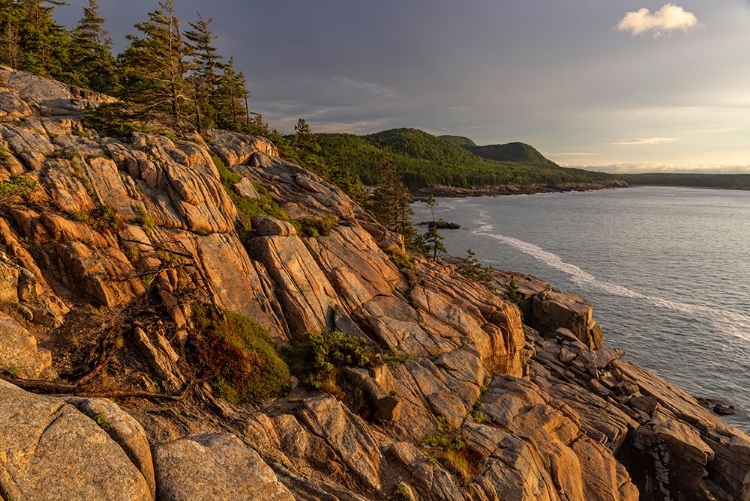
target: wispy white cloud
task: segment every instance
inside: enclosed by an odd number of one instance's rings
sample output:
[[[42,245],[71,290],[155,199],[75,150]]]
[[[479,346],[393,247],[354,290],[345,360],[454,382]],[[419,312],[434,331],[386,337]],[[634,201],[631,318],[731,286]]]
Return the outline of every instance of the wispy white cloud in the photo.
[[[692,173],[696,174],[701,173],[710,174],[750,174],[750,165],[692,165],[646,162],[641,163],[620,163],[605,165],[578,165],[576,166],[588,170],[615,174],[658,173]],[[568,167],[574,167],[574,165],[565,165]]]
[[[377,83],[361,81],[349,78],[349,77],[335,76],[331,79],[338,84],[362,90],[385,97],[393,98],[397,97],[397,93],[389,87]]]
[[[388,119],[374,119],[372,120],[364,120],[348,122],[335,121],[325,122],[315,122],[313,128],[314,132],[329,133],[340,133],[363,134],[367,134],[387,128],[388,123]]]
[[[680,30],[685,32],[700,25],[699,21],[693,13],[686,11],[681,7],[671,3],[664,5],[661,9],[653,13],[646,8],[642,8],[634,12],[628,12],[621,21],[617,24],[616,29],[622,32],[627,32],[634,36],[645,35],[650,35],[656,37],[666,33]]]
[[[675,142],[680,140],[676,138],[664,137],[652,137],[650,138],[644,138],[624,139],[616,141],[609,144],[616,145],[650,145],[657,144]]]
[[[563,157],[564,156],[597,156],[597,153],[587,152],[544,152],[543,155],[548,157],[551,156]]]

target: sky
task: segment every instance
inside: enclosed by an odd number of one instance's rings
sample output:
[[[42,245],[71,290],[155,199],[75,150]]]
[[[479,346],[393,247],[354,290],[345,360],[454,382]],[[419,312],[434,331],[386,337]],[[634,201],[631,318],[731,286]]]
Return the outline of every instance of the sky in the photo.
[[[344,132],[363,134],[399,127],[415,127],[433,134],[465,135],[481,145],[520,141],[530,144],[559,164],[615,172],[649,171],[750,172],[750,0],[678,0],[674,2],[641,0],[483,0],[173,0],[184,29],[199,13],[214,20],[211,25],[222,55],[234,57],[236,68],[245,72],[251,97],[250,107],[281,132],[291,132],[298,118],[305,118],[315,132]],[[117,52],[125,48],[125,37],[158,6],[156,0],[98,0]],[[79,17],[89,0],[69,0],[71,6],[57,8],[57,19],[70,27]]]

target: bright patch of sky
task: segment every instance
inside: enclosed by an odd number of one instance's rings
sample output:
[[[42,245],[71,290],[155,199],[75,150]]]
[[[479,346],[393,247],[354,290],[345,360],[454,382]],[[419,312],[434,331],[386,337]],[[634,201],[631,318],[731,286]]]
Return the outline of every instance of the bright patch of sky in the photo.
[[[314,131],[368,133],[395,127],[417,127],[434,134],[466,135],[479,144],[528,142],[560,164],[617,171],[670,170],[750,172],[750,0],[680,0],[673,3],[645,0],[608,2],[599,0],[472,0],[383,0],[376,2],[353,2],[349,0],[212,0],[174,0],[184,27],[199,12],[214,19],[212,27],[223,55],[234,55],[236,66],[248,76],[252,110],[260,112],[272,126],[289,133],[300,116],[307,119]],[[119,51],[124,47],[126,35],[158,5],[151,0],[100,0],[101,10]],[[67,25],[75,21],[88,0],[70,0],[71,7],[58,7],[58,18]]]

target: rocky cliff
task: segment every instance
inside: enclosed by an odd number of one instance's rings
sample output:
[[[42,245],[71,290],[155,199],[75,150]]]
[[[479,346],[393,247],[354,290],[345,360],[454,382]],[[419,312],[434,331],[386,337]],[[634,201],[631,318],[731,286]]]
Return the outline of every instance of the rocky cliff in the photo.
[[[220,130],[179,139],[137,132],[125,140],[102,137],[84,126],[83,113],[108,99],[25,74],[0,68],[0,216],[0,417],[0,497],[4,500],[108,499],[148,500],[287,499],[655,500],[750,499],[750,438],[705,410],[691,397],[650,372],[623,361],[623,351],[603,347],[602,333],[584,299],[536,283],[522,284],[525,326],[518,307],[457,273],[453,265],[406,256],[399,237],[388,232],[335,187],[302,168],[284,161],[270,142]],[[281,346],[301,340],[306,334],[335,330],[364,340],[379,356],[371,366],[340,368],[347,392],[334,395],[295,385],[288,395],[253,405],[232,405],[217,396],[215,382],[197,376],[201,369],[189,355],[198,331],[192,307],[198,300],[254,320]],[[327,231],[303,231],[310,222],[326,221]]]

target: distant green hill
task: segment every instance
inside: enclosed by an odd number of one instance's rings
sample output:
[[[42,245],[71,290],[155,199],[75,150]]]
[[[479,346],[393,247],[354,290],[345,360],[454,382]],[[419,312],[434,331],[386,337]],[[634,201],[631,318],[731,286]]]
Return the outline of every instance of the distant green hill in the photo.
[[[469,150],[479,156],[487,159],[499,161],[511,161],[548,168],[560,168],[557,164],[549,160],[541,154],[538,150],[527,144],[519,142],[512,142],[512,143],[470,147]]]
[[[377,174],[383,161],[387,159],[394,163],[402,174],[405,184],[413,189],[442,185],[465,188],[498,185],[559,184],[573,182],[593,182],[614,180],[616,176],[579,169],[562,168],[547,160],[532,148],[542,159],[535,158],[534,162],[522,161],[499,161],[480,157],[465,148],[420,130],[403,128],[389,130],[365,136],[358,136],[350,134],[315,134],[322,148],[321,155],[329,165],[344,164],[347,169],[360,176],[363,182],[371,185],[377,183]]]
[[[712,188],[739,189],[750,190],[750,174],[704,174],[682,173],[645,173],[643,174],[623,174],[617,176],[629,184],[634,185],[667,186],[701,187]]]
[[[439,138],[449,142],[456,145],[464,147],[475,147],[476,143],[468,137],[451,135],[440,135]]]

